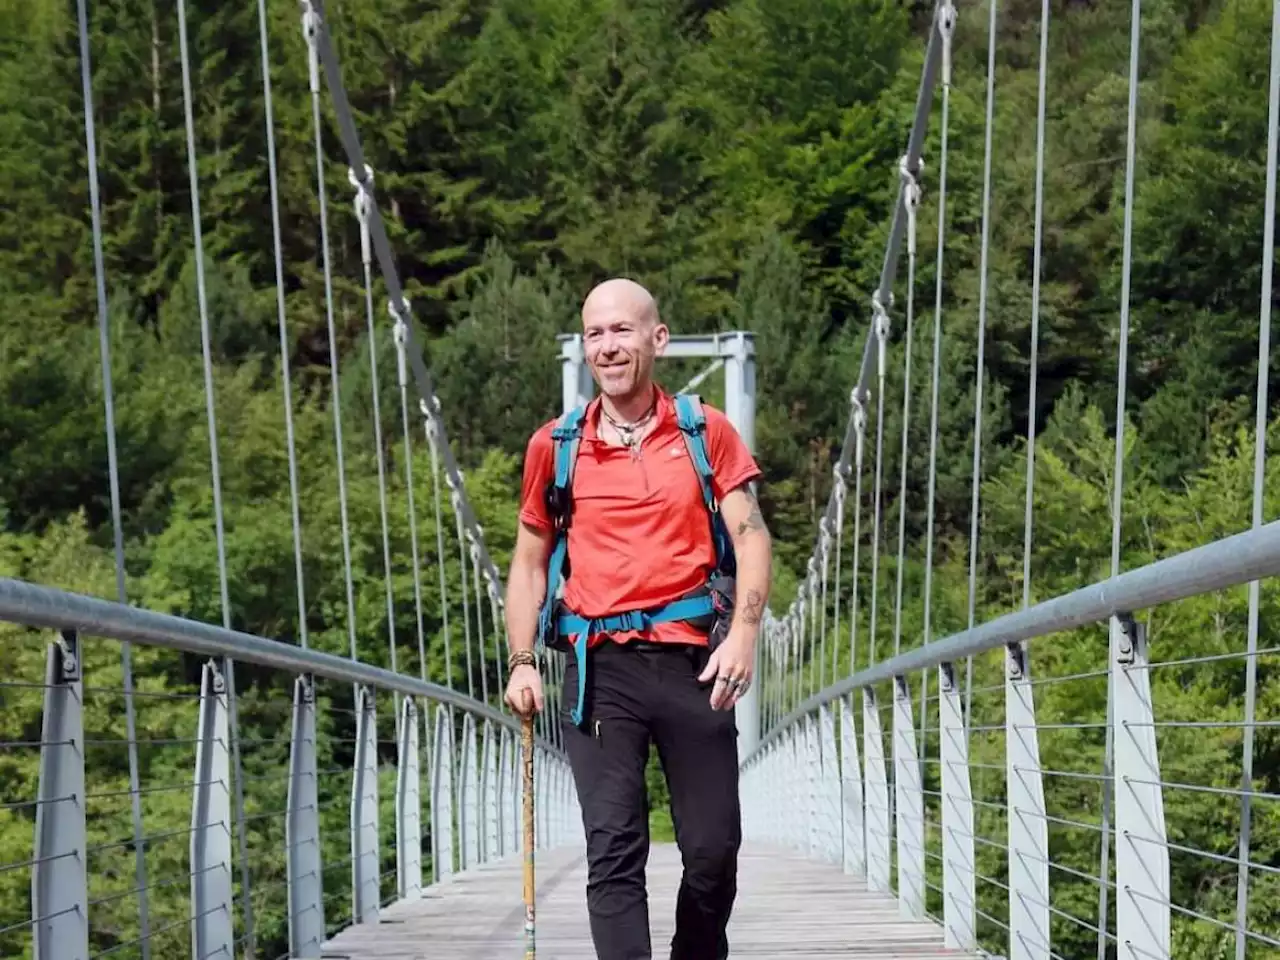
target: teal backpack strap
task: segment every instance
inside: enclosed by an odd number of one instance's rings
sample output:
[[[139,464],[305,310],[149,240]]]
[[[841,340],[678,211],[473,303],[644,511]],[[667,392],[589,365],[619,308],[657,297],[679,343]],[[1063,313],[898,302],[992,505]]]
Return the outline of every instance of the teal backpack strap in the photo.
[[[542,646],[554,638],[553,612],[555,608],[557,592],[567,557],[567,531],[571,521],[572,507],[571,488],[580,440],[584,408],[580,406],[565,412],[552,432],[554,448],[554,477],[545,490],[546,502],[555,533],[555,542],[548,564],[545,599],[539,616],[536,646]]]
[[[555,612],[557,604],[557,594],[567,557],[567,535],[572,513],[572,483],[581,437],[584,407],[580,406],[565,412],[552,432],[554,448],[554,477],[545,490],[546,503],[555,533],[555,543],[548,562],[545,597],[539,616],[535,646],[541,648],[556,638]],[[572,644],[577,667],[578,692],[577,705],[573,712],[574,724],[581,725],[585,696],[586,646],[588,635],[584,632],[575,637]]]
[[[731,575],[737,570],[732,545],[715,497],[712,482],[714,471],[710,459],[705,437],[706,418],[698,395],[678,393],[674,397],[678,425],[699,479],[704,502],[711,518],[713,540],[717,558],[717,571]]]

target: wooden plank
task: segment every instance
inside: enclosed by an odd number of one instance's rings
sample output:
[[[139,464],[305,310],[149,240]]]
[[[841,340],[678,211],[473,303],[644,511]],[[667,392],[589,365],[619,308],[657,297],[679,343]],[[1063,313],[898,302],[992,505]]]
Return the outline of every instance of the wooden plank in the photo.
[[[830,865],[808,861],[792,852],[750,846],[740,854],[739,892],[730,926],[731,955],[735,958],[785,958],[789,960],[829,960],[833,958],[939,960],[966,955],[944,949],[942,929],[933,922],[901,919],[894,899],[868,891],[865,884]],[[426,889],[421,899],[384,908],[379,923],[349,927],[324,945],[325,960],[518,960],[523,956],[523,915],[520,859],[516,857],[472,869]],[[539,853],[537,864],[537,953],[540,960],[595,960],[585,905],[585,853],[580,847]],[[682,866],[674,844],[654,844],[647,869],[653,957],[667,958],[674,927],[674,907]]]

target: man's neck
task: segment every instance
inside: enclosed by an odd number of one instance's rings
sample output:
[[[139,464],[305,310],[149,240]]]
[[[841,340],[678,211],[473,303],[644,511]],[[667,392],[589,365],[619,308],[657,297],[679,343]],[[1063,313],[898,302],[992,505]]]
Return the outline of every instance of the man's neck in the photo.
[[[632,423],[645,416],[656,399],[656,389],[650,382],[627,397],[612,398],[606,395],[601,396],[602,407],[611,418],[622,423]]]

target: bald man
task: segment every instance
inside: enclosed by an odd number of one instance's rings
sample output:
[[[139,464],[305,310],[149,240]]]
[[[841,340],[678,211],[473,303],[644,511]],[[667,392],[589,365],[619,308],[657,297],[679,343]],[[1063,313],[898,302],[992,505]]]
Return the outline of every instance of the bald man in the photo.
[[[649,613],[649,627],[587,631],[582,713],[572,717],[580,688],[576,655],[568,659],[559,719],[582,810],[588,857],[587,904],[598,960],[652,960],[645,876],[649,842],[645,770],[651,742],[656,746],[669,788],[673,823],[684,866],[670,960],[719,960],[728,956],[727,926],[736,894],[737,857],[741,833],[734,707],[752,681],[758,631],[770,586],[771,540],[749,486],[761,473],[742,440],[722,412],[704,405],[706,450],[713,472],[712,491],[732,542],[736,567],[730,606],[718,619],[662,619],[682,599],[707,596],[718,558],[702,486],[677,421],[674,399],[653,382],[654,366],[670,336],[650,293],[634,281],[614,278],[591,290],[582,307],[585,355],[601,394],[584,408],[572,486],[572,521],[567,530],[567,574],[558,629],[550,629],[552,646],[566,650],[563,613],[582,623],[636,610]],[[534,433],[527,446],[519,527],[509,578],[507,609],[511,671],[505,701],[522,717],[544,708],[543,686],[533,652],[548,584],[548,562],[557,534],[547,496],[554,474],[553,419]]]

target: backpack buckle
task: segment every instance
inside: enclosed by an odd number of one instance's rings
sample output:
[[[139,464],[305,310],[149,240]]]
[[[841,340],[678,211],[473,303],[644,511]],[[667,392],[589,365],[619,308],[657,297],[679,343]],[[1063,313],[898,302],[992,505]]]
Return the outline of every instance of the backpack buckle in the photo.
[[[568,530],[571,522],[572,506],[572,498],[568,488],[559,486],[553,481],[547,484],[544,497],[547,508],[555,530],[562,533]]]

